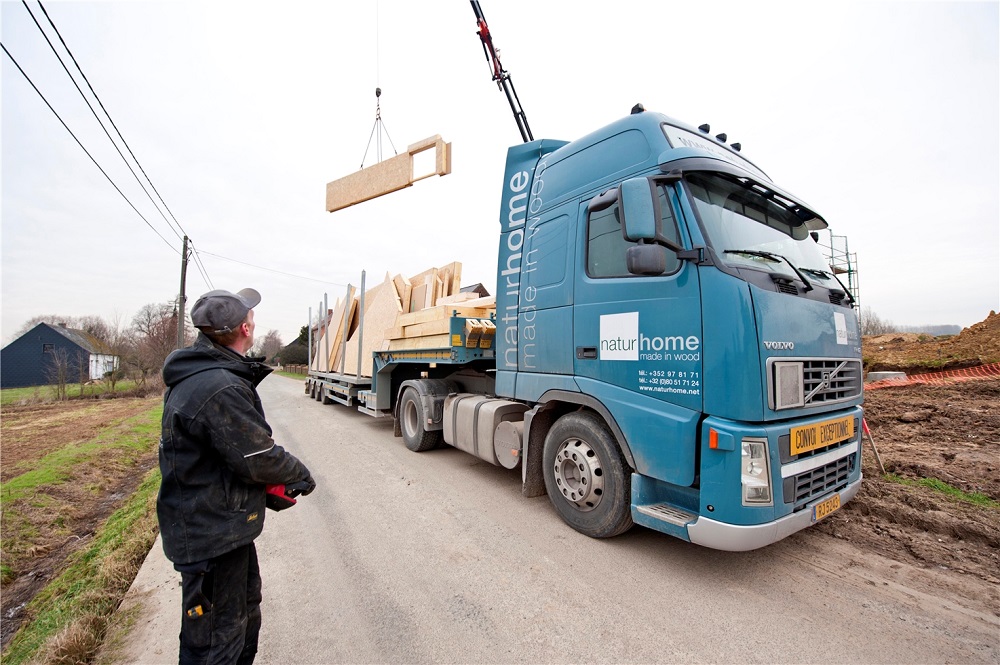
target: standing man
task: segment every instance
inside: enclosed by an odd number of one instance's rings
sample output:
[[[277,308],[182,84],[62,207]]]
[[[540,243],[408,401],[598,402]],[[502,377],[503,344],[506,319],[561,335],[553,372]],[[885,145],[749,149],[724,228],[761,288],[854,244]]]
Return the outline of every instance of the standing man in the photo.
[[[164,364],[163,377],[166,385],[159,455],[162,482],[157,502],[157,513],[165,554],[181,574],[183,602],[179,663],[252,663],[256,654],[260,624],[261,581],[254,541],[264,526],[266,485],[285,485],[288,496],[307,495],[316,486],[306,466],[274,442],[255,386],[272,371],[256,359],[244,356],[254,346],[254,308],[260,301],[260,293],[250,288],[234,293],[218,289],[200,296],[191,311],[191,321],[201,331],[193,346],[172,352]]]

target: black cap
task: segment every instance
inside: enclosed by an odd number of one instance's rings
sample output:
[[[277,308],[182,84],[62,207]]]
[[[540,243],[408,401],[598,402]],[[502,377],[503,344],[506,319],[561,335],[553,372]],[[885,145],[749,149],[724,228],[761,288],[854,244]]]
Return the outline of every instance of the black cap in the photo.
[[[214,290],[204,294],[196,302],[191,311],[191,318],[193,325],[209,333],[222,334],[231,332],[239,326],[245,319],[249,311],[259,303],[261,299],[259,292],[250,288],[245,288],[234,294],[224,290]]]

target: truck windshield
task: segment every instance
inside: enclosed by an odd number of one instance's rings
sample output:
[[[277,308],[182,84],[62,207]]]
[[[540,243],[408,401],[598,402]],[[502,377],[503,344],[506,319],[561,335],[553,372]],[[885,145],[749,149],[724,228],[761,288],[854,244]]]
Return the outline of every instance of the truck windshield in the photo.
[[[797,205],[753,182],[718,173],[698,172],[685,174],[684,180],[691,194],[709,241],[719,258],[733,267],[751,267],[772,272],[788,272],[785,260],[822,282],[831,278],[829,266],[818,245],[811,237],[806,223],[797,213]]]

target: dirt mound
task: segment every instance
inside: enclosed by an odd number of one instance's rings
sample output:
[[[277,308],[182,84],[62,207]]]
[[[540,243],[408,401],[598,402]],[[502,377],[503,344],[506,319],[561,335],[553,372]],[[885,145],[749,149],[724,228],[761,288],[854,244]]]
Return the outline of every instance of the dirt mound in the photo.
[[[983,585],[982,607],[1000,617],[1000,379],[986,379],[946,385],[915,385],[865,392],[865,414],[888,475],[882,476],[866,438],[863,456],[864,483],[856,499],[816,526],[816,530],[850,542],[862,549],[943,573],[938,583],[948,586],[948,579],[976,579]]]
[[[866,371],[903,371],[909,374],[962,368],[1000,361],[1000,315],[991,311],[985,320],[962,330],[958,336],[938,338],[923,334],[899,333],[864,337],[862,346]]]

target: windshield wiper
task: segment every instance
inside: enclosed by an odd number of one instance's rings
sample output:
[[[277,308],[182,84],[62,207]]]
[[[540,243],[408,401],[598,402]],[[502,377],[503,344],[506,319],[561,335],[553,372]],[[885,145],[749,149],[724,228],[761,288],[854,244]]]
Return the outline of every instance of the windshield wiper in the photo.
[[[804,285],[806,292],[810,291],[814,288],[801,271],[785,257],[779,254],[765,251],[738,249],[736,250],[724,250],[724,253],[740,254],[765,258],[777,262],[785,262],[794,272]]]
[[[802,271],[821,278],[825,279],[829,279],[831,276],[831,274],[819,269],[809,268],[801,268]]]

